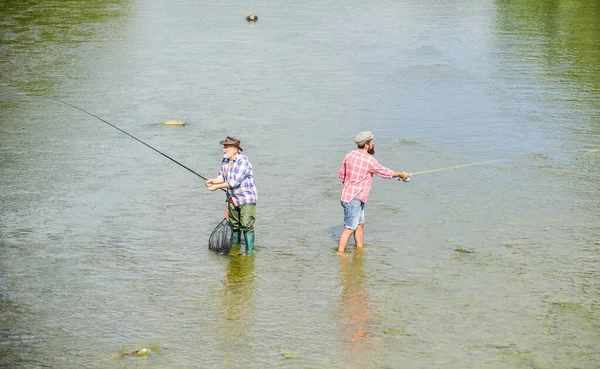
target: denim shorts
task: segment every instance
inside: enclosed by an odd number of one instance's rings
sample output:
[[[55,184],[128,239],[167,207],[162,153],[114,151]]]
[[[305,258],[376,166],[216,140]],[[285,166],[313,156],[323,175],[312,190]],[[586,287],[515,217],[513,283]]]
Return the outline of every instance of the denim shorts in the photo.
[[[355,198],[349,202],[345,202],[341,201],[341,205],[343,206],[344,210],[344,227],[352,230],[356,230],[359,224],[364,224],[364,209],[365,203]]]

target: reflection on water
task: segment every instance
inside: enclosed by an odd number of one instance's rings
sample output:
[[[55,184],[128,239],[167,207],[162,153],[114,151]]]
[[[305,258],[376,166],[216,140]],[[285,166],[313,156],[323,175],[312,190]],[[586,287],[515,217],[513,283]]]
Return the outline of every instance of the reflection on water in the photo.
[[[340,283],[342,287],[339,299],[337,318],[341,341],[345,343],[342,354],[346,362],[356,365],[364,359],[364,355],[369,346],[367,341],[371,334],[369,327],[374,319],[373,312],[371,311],[369,294],[365,285],[366,279],[364,272],[363,250],[357,249],[354,254],[344,254],[339,256],[340,267],[339,271]]]
[[[248,335],[252,322],[251,315],[255,308],[253,301],[253,296],[256,289],[256,277],[254,273],[255,257],[251,256],[229,255],[227,264],[221,303],[219,309],[219,315],[223,320],[219,328],[219,337],[221,341],[221,351],[231,358],[235,358],[242,351],[250,350],[251,346]]]

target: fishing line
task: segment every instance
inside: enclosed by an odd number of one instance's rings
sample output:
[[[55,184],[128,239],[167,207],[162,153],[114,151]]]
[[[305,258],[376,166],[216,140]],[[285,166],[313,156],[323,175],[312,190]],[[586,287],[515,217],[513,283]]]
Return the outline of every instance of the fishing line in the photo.
[[[412,173],[411,176],[416,175],[435,172],[448,170],[466,167],[484,164],[498,161],[507,160],[505,159],[496,159],[494,160],[485,161],[479,162],[459,165],[448,167],[436,169],[428,170]],[[410,176],[404,179],[398,178],[399,181],[409,182],[410,180]]]
[[[162,155],[175,163],[186,169],[204,180],[208,180],[207,178],[197,173],[193,170],[181,163],[167,155],[155,148],[132,135],[120,128],[101,118],[96,115],[89,112],[79,107],[64,101],[49,97],[47,98],[67,105],[79,110],[92,116],[116,129],[139,142],[151,149]],[[221,190],[226,191],[225,189],[221,188]]]

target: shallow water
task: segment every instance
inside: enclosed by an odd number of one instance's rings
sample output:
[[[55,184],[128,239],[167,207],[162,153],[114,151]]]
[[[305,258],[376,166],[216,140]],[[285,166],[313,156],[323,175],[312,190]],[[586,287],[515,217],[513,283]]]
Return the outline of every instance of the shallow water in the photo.
[[[0,366],[10,368],[438,368],[596,368],[600,366],[599,263],[600,59],[599,8],[573,1],[498,1],[446,3],[408,0],[364,3],[224,2],[208,5],[177,1],[88,1],[83,2],[3,3],[0,114],[0,274]],[[256,257],[218,256],[207,251],[207,237],[226,211],[223,194],[206,191],[200,178],[92,116],[52,99],[69,102],[115,125],[206,177],[217,173],[221,154],[218,142],[227,134],[239,137],[253,165],[259,191]],[[498,159],[492,163],[414,176],[410,183],[376,179],[366,210],[366,247],[361,253],[351,245],[345,257],[334,254],[343,220],[337,171],[357,132],[366,129],[375,132],[377,160],[390,168],[414,172]],[[153,351],[145,357],[120,356],[144,347]],[[165,127],[161,123],[171,118],[186,121],[185,127]],[[249,11],[260,15],[256,24],[243,20]]]

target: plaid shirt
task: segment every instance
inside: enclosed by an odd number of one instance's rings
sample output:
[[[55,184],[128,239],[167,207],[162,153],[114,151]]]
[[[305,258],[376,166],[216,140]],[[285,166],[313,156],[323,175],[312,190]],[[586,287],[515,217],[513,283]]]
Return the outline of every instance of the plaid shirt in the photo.
[[[250,203],[257,203],[257,193],[253,173],[252,166],[248,159],[245,155],[238,153],[233,160],[231,165],[228,169],[228,159],[224,158],[222,159],[220,177],[232,187],[227,188],[227,201],[232,199],[235,206],[239,206]]]
[[[394,171],[380,165],[375,158],[364,150],[360,149],[356,149],[346,155],[338,173],[338,178],[343,184],[343,188],[341,197],[341,201],[345,202],[349,202],[356,198],[363,202],[367,202],[369,194],[371,189],[373,174],[386,178],[392,178]]]

